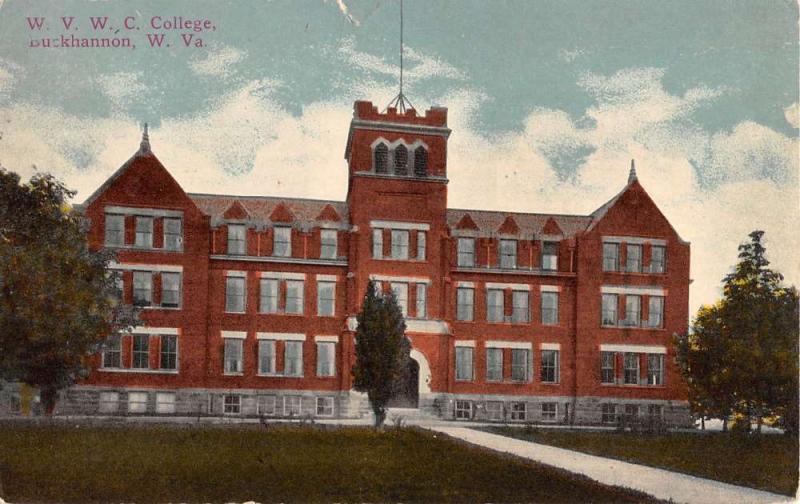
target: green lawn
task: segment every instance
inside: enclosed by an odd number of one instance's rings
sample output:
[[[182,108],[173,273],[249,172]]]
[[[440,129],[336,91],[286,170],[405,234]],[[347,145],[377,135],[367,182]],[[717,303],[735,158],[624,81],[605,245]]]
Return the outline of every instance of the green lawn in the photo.
[[[796,493],[798,478],[798,441],[781,435],[744,436],[718,433],[672,433],[653,435],[610,432],[540,430],[509,427],[488,427],[481,430],[589,453],[672,470],[721,481],[791,495]]]
[[[599,485],[587,479],[511,457],[498,455],[442,436],[411,429],[380,431],[365,428],[228,426],[224,427],[148,426],[91,427],[62,424],[54,425],[0,424],[0,475],[3,499],[13,502],[213,502],[254,500],[260,502],[386,502],[647,502],[653,500],[637,492]]]

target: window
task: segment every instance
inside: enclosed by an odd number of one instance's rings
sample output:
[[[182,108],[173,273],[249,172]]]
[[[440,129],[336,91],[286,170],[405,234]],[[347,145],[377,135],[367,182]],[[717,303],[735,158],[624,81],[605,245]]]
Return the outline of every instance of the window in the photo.
[[[373,259],[383,259],[383,229],[373,229],[372,237],[373,243]]]
[[[618,309],[618,296],[615,294],[602,294],[602,325],[607,326],[613,326],[617,325]]]
[[[624,415],[626,423],[630,423],[634,421],[638,417],[639,413],[639,409],[638,405],[632,404],[626,404],[624,407]]]
[[[246,252],[246,229],[245,225],[239,224],[229,224],[228,229],[227,254],[232,255],[244,255]]]
[[[427,150],[422,146],[420,146],[415,149],[414,154],[414,175],[418,177],[427,177],[427,167],[428,159]]]
[[[160,335],[160,368],[164,370],[177,370],[177,335]]]
[[[503,348],[487,348],[486,351],[487,368],[486,381],[502,381],[503,377]]]
[[[125,218],[123,215],[109,214],[105,214],[105,244],[109,246],[123,246],[125,243]]]
[[[458,238],[457,245],[457,266],[462,267],[474,267],[475,263],[475,238]]]
[[[227,394],[223,396],[223,410],[224,414],[240,414],[241,410],[241,396],[232,394]]]
[[[291,227],[275,227],[274,229],[273,256],[278,257],[291,257]]]
[[[243,371],[243,339],[224,338],[224,374],[241,374]]]
[[[648,385],[654,385],[659,386],[664,384],[664,354],[648,354]]]
[[[409,232],[406,230],[391,230],[391,259],[409,259]]]
[[[511,414],[511,420],[524,421],[526,418],[526,403],[522,402],[513,402],[510,404]]]
[[[226,278],[226,307],[224,311],[234,313],[244,313],[245,309],[245,277],[234,277],[230,276]]]
[[[145,369],[149,368],[149,335],[143,334],[135,334],[133,337],[133,346],[132,359],[133,357],[132,367],[138,369]]]
[[[374,167],[374,171],[377,173],[388,173],[388,147],[382,143],[377,145],[374,151],[373,163]]]
[[[317,377],[330,377],[335,376],[335,342],[317,342]]]
[[[473,347],[466,347],[458,346],[455,348],[456,368],[456,374],[455,376],[456,380],[462,380],[466,381],[473,380]]]
[[[541,403],[541,419],[544,421],[556,421],[557,415],[557,403],[551,402],[546,403]]]
[[[259,340],[258,345],[259,364],[258,373],[262,375],[270,375],[276,373],[276,342],[273,340]]]
[[[284,375],[289,376],[295,376],[299,377],[303,376],[303,341],[285,341],[284,358]]]
[[[161,307],[179,308],[181,304],[181,273],[162,272],[161,275],[162,290],[161,297]]]
[[[397,302],[401,309],[403,316],[407,316],[408,312],[408,284],[404,283],[397,283],[393,282],[390,284],[393,292],[396,298]]]
[[[319,281],[317,284],[317,300],[318,316],[323,316],[330,317],[334,316],[335,308],[335,282],[323,281]]]
[[[316,412],[317,416],[333,416],[334,412],[334,397],[316,397]]]
[[[616,354],[613,352],[605,352],[601,352],[601,383],[608,384],[614,384],[616,381]]]
[[[152,302],[152,272],[133,271],[133,304],[137,306],[150,306]]]
[[[100,413],[117,413],[119,410],[119,392],[100,392],[99,396],[98,411]]]
[[[487,292],[487,321],[492,322],[502,322],[504,318],[504,291],[497,289],[489,289]]]
[[[128,413],[147,413],[148,392],[128,392]]]
[[[304,280],[286,280],[286,296],[285,313],[290,314],[302,314],[304,311]]]
[[[472,321],[474,317],[474,289],[465,287],[457,287],[457,305],[456,309],[457,313],[457,320],[462,321]]]
[[[164,249],[177,251],[182,250],[182,245],[183,241],[182,234],[182,222],[180,218],[164,218],[163,222],[164,244]]]
[[[117,336],[110,338],[106,341],[102,356],[102,368],[121,368],[121,338]]]
[[[301,415],[302,409],[302,400],[301,396],[284,396],[284,415],[289,416],[297,416]]]
[[[427,284],[416,284],[416,318],[427,318]]]
[[[664,298],[661,296],[650,296],[649,300],[648,321],[647,326],[651,328],[659,328],[663,327]]]
[[[262,395],[257,397],[256,406],[258,415],[275,415],[276,409],[276,397],[271,395]]]
[[[624,384],[633,384],[635,385],[639,383],[639,354],[635,353],[624,353]]]
[[[153,217],[136,217],[135,222],[136,226],[135,239],[135,247],[152,248],[153,244]]]
[[[640,325],[641,311],[641,297],[637,295],[625,295],[626,307],[626,316],[623,325],[630,327],[637,327]]]
[[[609,271],[611,272],[618,271],[619,267],[619,244],[615,243],[603,243],[603,271]]]
[[[327,259],[335,259],[337,256],[337,242],[338,234],[336,230],[324,229],[321,232],[321,245],[320,258]]]
[[[543,325],[557,325],[559,322],[559,311],[558,306],[559,300],[559,296],[558,292],[541,292],[541,316]]]
[[[529,293],[526,291],[513,291],[512,296],[512,323],[525,323],[529,322],[529,315],[530,311],[529,306]]]
[[[665,273],[666,250],[664,246],[652,246],[651,250],[650,273]]]
[[[156,393],[156,413],[161,414],[174,414],[176,411],[176,398],[174,393]]]
[[[545,383],[557,383],[559,380],[559,350],[541,350],[541,381]]]
[[[260,307],[259,309],[261,313],[278,313],[278,279],[268,279],[262,278],[260,281]]]
[[[500,240],[500,268],[509,269],[517,268],[517,240]]]
[[[472,417],[472,402],[463,400],[455,400],[455,416],[456,420],[470,420]]]
[[[605,403],[601,405],[602,411],[602,417],[601,419],[602,423],[615,423],[616,421],[617,409],[616,404]]]
[[[542,269],[553,271],[558,269],[558,260],[559,244],[556,242],[544,242],[542,253]]]
[[[485,403],[485,408],[488,420],[502,421],[504,418],[504,414],[503,403],[499,401],[489,401]]]
[[[530,350],[526,349],[520,349],[514,348],[511,352],[512,361],[511,378],[514,381],[526,382],[530,380],[530,369],[531,365]]]
[[[417,243],[416,260],[426,260],[426,231],[417,231]]]
[[[650,404],[648,407],[648,416],[654,419],[661,419],[663,416],[663,409],[661,405],[654,404]]]
[[[408,151],[406,147],[402,144],[397,146],[394,150],[394,171],[396,175],[408,175]]]
[[[626,250],[626,272],[642,272],[642,246],[634,244],[628,244]]]

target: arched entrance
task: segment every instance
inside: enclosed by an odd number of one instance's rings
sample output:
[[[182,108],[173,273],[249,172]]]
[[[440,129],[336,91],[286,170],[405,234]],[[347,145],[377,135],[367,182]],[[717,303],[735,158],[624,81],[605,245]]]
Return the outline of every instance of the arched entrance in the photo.
[[[426,394],[430,393],[430,384],[431,374],[428,362],[424,355],[416,349],[412,349],[408,358],[405,364],[405,371],[402,376],[398,379],[393,388],[393,395],[388,406],[394,408],[418,408],[420,394]]]

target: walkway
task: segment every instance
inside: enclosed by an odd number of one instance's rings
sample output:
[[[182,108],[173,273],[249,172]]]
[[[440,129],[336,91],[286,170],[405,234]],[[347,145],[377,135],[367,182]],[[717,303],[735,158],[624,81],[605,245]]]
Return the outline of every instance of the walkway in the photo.
[[[437,425],[429,425],[429,429],[490,449],[511,454],[586,476],[603,484],[625,487],[641,491],[660,499],[683,503],[713,504],[728,503],[759,503],[796,502],[791,497],[729,484],[670,471],[596,456],[479,431],[468,428]]]

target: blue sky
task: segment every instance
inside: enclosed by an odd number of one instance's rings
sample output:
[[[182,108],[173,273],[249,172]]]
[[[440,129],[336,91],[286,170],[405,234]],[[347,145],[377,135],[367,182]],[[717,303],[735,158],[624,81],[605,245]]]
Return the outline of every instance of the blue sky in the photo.
[[[693,243],[692,308],[716,298],[719,280],[736,259],[736,246],[754,228],[765,228],[770,259],[795,284],[800,277],[796,252],[798,246],[798,10],[795,2],[721,1],[405,1],[406,93],[420,111],[433,104],[449,107],[451,128],[449,164],[451,206],[588,214],[624,185],[630,158],[636,158],[640,179],[681,235]],[[316,0],[260,2],[33,1],[6,0],[0,3],[0,164],[29,176],[34,166],[55,173],[77,190],[80,202],[136,150],[141,122],[151,122],[153,150],[188,191],[270,194],[344,199],[346,188],[344,144],[354,99],[370,99],[383,107],[397,91],[399,30],[397,0]],[[114,29],[130,14],[143,29],[130,32],[137,49],[30,49],[30,39],[63,34],[60,16],[75,16],[76,35],[90,36],[89,16],[107,16]],[[152,16],[210,19],[217,30],[200,34],[204,48],[184,48],[174,32],[171,48],[149,49],[143,33]],[[29,28],[26,17],[45,16],[45,35]]]

